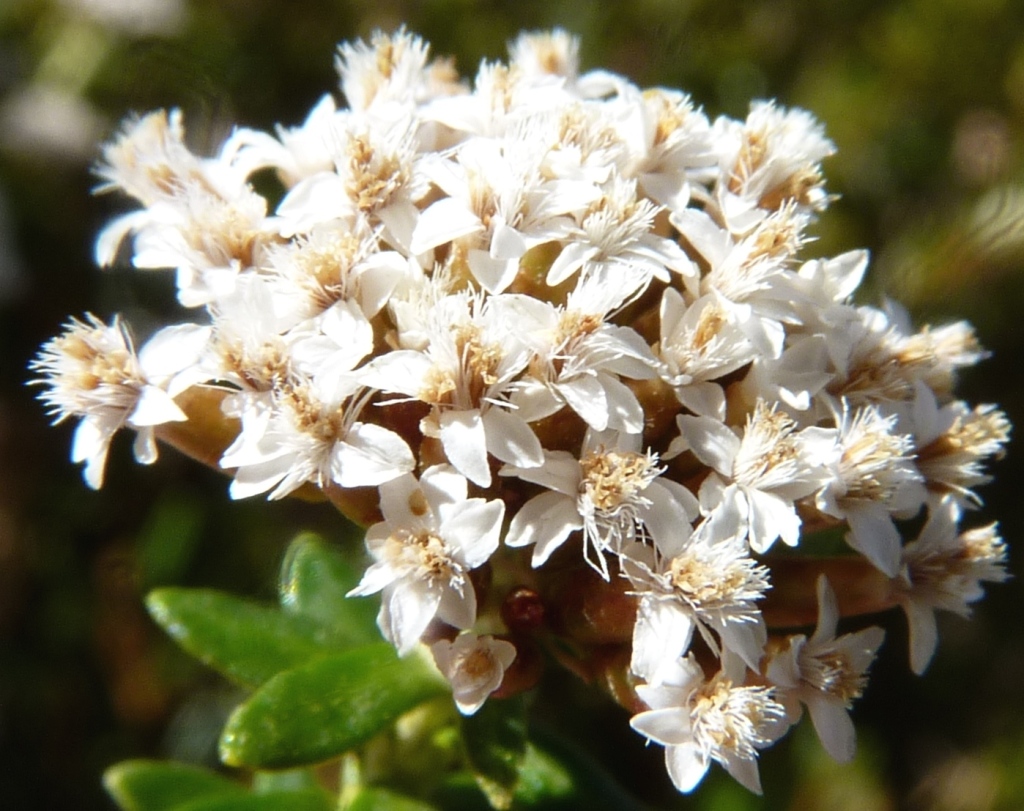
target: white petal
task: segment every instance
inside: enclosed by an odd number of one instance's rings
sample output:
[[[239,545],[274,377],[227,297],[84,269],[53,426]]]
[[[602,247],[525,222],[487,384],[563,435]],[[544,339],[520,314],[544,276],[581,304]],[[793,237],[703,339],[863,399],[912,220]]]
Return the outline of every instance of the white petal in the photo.
[[[367,423],[355,423],[346,435],[344,440],[336,443],[331,453],[331,476],[341,487],[376,486],[414,470],[415,460],[407,444],[397,433],[376,425]]]
[[[180,324],[161,329],[150,338],[139,352],[139,363],[149,381],[161,384],[190,365],[197,363],[210,338],[211,327],[192,324]]]
[[[583,242],[573,242],[564,247],[550,267],[545,282],[551,287],[562,283],[581,267],[584,263],[598,254],[600,250]]]
[[[158,451],[157,446],[152,428],[144,428],[137,433],[133,445],[133,453],[137,462],[141,464],[148,465],[155,463],[158,457]]]
[[[544,460],[541,466],[526,468],[508,465],[502,468],[499,475],[514,476],[566,495],[571,496],[574,500],[577,495],[582,474],[579,459],[566,451],[550,451],[544,453]]]
[[[833,639],[838,625],[839,614],[837,598],[825,574],[820,574],[816,582],[818,609],[819,614],[815,630],[810,640],[812,644]]]
[[[793,503],[772,494],[752,488],[742,488],[748,501],[750,534],[748,539],[752,549],[759,553],[763,553],[774,543],[775,539],[781,536],[783,541],[790,546],[796,546],[799,540],[801,522]]]
[[[651,503],[649,507],[640,507],[639,514],[649,534],[662,554],[673,558],[689,538],[691,533],[690,518],[688,507],[692,508],[692,514],[696,515],[697,509],[696,499],[683,486],[669,480],[656,479],[642,493]],[[679,498],[690,497],[684,504]]]
[[[470,249],[467,255],[467,262],[474,277],[487,292],[494,294],[502,293],[512,282],[518,273],[519,263],[518,258],[510,259],[494,258],[488,252],[477,249]]]
[[[846,535],[846,541],[853,548],[865,555],[871,563],[888,576],[894,577],[899,573],[901,546],[901,537],[888,512],[881,503],[864,501],[846,507],[846,518],[852,531]]]
[[[528,248],[526,241],[518,231],[506,224],[503,220],[495,222],[501,218],[495,217],[492,221],[492,237],[490,249],[490,256],[495,259],[502,260],[519,260],[526,252]]]
[[[472,583],[467,583],[462,594],[450,588],[443,589],[437,611],[437,617],[448,624],[460,629],[470,629],[476,621],[477,607],[476,594]]]
[[[604,389],[607,405],[607,427],[616,430],[631,434],[638,434],[642,432],[644,424],[644,416],[643,409],[630,388],[614,377],[603,373],[598,373],[598,378]],[[591,426],[599,430],[597,426]]]
[[[903,606],[909,624],[910,648],[910,658],[912,671],[918,675],[924,674],[935,652],[938,641],[938,634],[934,611],[931,607],[916,601],[906,600]]]
[[[396,581],[396,571],[388,562],[377,562],[368,567],[358,585],[347,593],[345,597],[367,596],[378,592]]]
[[[731,478],[733,461],[740,446],[740,439],[731,429],[717,420],[707,417],[695,417],[687,415],[679,415],[676,420],[681,433],[690,448],[700,461],[710,466],[723,475]]]
[[[726,400],[724,391],[718,383],[696,381],[688,385],[678,386],[675,390],[677,398],[681,404],[699,416],[709,417],[720,422],[726,418]]]
[[[367,317],[371,318],[383,308],[401,280],[410,276],[410,261],[396,251],[382,251],[372,255],[358,265],[359,293],[360,306]]]
[[[838,763],[847,763],[853,759],[856,749],[856,734],[854,725],[841,701],[822,695],[810,695],[805,701],[815,729],[820,740],[827,753]]]
[[[491,473],[488,461],[486,435],[483,422],[478,409],[463,411],[449,410],[442,413],[439,420],[440,426],[440,438],[446,455],[453,467],[473,482],[482,487],[489,487],[491,483]]]
[[[807,641],[803,634],[789,637],[789,643],[786,648],[771,655],[767,662],[765,676],[771,684],[784,688],[795,688],[800,685],[803,677],[798,659],[801,650]]]
[[[710,761],[694,743],[689,742],[667,748],[665,754],[667,771],[674,785],[681,793],[689,793],[699,784],[709,768]]]
[[[679,211],[672,212],[669,218],[671,222],[694,248],[699,253],[714,267],[718,266],[725,258],[728,252],[731,239],[727,231],[721,227],[705,212],[693,207],[688,207]]]
[[[129,424],[138,427],[159,425],[169,422],[178,422],[188,420],[186,415],[167,392],[155,386],[143,386],[133,411],[128,419]]]
[[[686,653],[692,638],[694,627],[693,617],[679,604],[674,601],[647,598],[640,601],[632,641],[632,656],[630,666],[633,673],[651,685],[659,685],[663,679],[663,674],[678,658]]]
[[[290,465],[289,459],[276,458],[239,467],[229,488],[229,494],[231,498],[236,500],[245,498],[265,492],[273,487],[287,475]]]
[[[378,210],[376,214],[385,226],[393,244],[402,249],[409,251],[412,237],[419,218],[419,210],[410,202],[396,202]]]
[[[296,234],[309,231],[317,224],[347,217],[352,212],[352,204],[347,195],[342,178],[334,172],[321,172],[302,180],[291,189],[281,201],[276,212],[280,220],[280,231],[283,237],[290,237]]]
[[[467,498],[467,479],[448,465],[434,465],[424,471],[420,478],[420,485],[429,503],[436,509],[443,504],[458,504],[464,502]]]
[[[582,528],[583,523],[578,513],[573,499],[560,493],[548,492],[534,497],[525,503],[512,519],[505,540],[507,546],[518,547],[536,543],[532,564],[535,568],[543,564],[554,550],[564,542],[571,532]]]
[[[649,739],[664,745],[673,746],[683,744],[691,739],[691,734],[688,710],[683,707],[674,706],[663,709],[655,709],[642,712],[630,718],[630,724],[632,728]]]
[[[544,464],[544,452],[539,441],[527,422],[516,414],[499,407],[492,407],[485,412],[482,417],[486,432],[487,450],[501,461],[520,467],[536,467]]]
[[[148,224],[152,218],[148,209],[137,210],[116,218],[101,230],[96,242],[94,252],[94,259],[99,267],[109,267],[115,260],[121,244],[131,231]]]
[[[88,417],[81,420],[74,433],[71,458],[73,462],[87,462],[82,475],[90,488],[97,490],[101,488],[104,476],[104,469],[111,439],[117,428],[116,424],[109,426],[96,419]]]
[[[440,599],[440,595],[417,582],[411,582],[402,580],[395,583],[384,597],[378,619],[378,624],[382,632],[396,647],[400,656],[408,654],[416,645],[429,624],[436,614]]]
[[[724,649],[735,654],[750,668],[755,672],[759,672],[759,667],[767,640],[767,631],[763,621],[758,614],[757,622],[724,622],[716,624]]]
[[[410,251],[417,255],[458,238],[483,230],[484,226],[480,219],[469,209],[465,203],[455,198],[447,197],[433,203],[422,212],[412,234]]]
[[[396,392],[412,397],[417,397],[423,388],[423,381],[433,368],[433,364],[424,353],[412,350],[397,350],[385,354],[375,359],[360,370],[363,381],[366,385],[384,392]]]
[[[420,492],[420,484],[411,473],[406,473],[380,485],[380,509],[386,523],[390,525],[411,528],[425,524],[432,518],[432,514],[420,515],[413,511],[413,506],[416,493]]]
[[[762,791],[758,767],[756,759],[746,759],[733,756],[731,757],[727,755],[722,763],[728,773],[742,785],[753,793],[760,795]]]
[[[581,375],[566,383],[557,384],[555,388],[568,404],[589,426],[599,431],[605,430],[608,426],[609,413],[605,390],[595,376]]]
[[[457,548],[460,560],[469,568],[475,568],[483,564],[498,547],[501,527],[504,515],[504,503],[499,500],[486,501],[478,497],[459,504],[444,504],[439,506],[438,510],[441,521],[439,532],[448,543]]]

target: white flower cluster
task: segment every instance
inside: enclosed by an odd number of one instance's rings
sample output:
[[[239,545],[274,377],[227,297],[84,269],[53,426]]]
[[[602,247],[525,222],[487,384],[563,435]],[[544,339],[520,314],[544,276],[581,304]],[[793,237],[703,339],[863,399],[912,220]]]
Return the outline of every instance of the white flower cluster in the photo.
[[[994,528],[958,528],[1010,433],[1004,413],[955,400],[955,373],[983,356],[967,323],[912,331],[903,312],[852,303],[868,262],[864,251],[802,261],[808,226],[829,202],[819,164],[835,149],[810,114],[756,101],[745,120],[709,119],[679,90],[642,89],[609,72],[578,73],[578,42],[563,32],[523,35],[512,44],[509,64],[484,62],[470,86],[414,36],[402,31],[340,46],[337,64],[347,108],[325,95],[302,125],[273,133],[238,128],[214,157],[198,157],[186,147],[181,112],[155,112],[130,121],[104,152],[100,175],[142,206],[111,223],[97,239],[98,263],[112,264],[129,236],[135,268],[176,270],[178,300],[201,314],[198,323],[162,329],[136,353],[120,322],[74,321],[33,363],[55,418],[80,417],[73,454],[98,488],[111,436],[125,424],[139,432],[138,461],[155,459],[154,436],[232,472],[231,496],[323,495],[369,527],[365,542],[373,561],[353,595],[384,594],[378,625],[402,655],[428,641],[462,712],[474,712],[520,662],[516,652],[564,631],[543,572],[555,568],[629,598],[628,666],[636,730],[665,747],[669,775],[681,792],[692,789],[715,760],[752,791],[760,791],[756,752],[783,734],[806,704],[826,750],[840,761],[852,757],[855,737],[847,711],[861,692],[883,632],[875,627],[835,637],[845,594],[804,566],[804,590],[817,595],[818,625],[812,636],[771,634],[762,603],[771,584],[835,527],[846,533],[847,555],[830,563],[883,583],[878,609],[901,605],[910,619],[912,667],[923,672],[936,644],[935,610],[966,611],[984,582],[1004,579],[1005,550]],[[512,622],[501,599],[530,588],[550,621]],[[898,521],[927,518],[918,540],[904,545]]]

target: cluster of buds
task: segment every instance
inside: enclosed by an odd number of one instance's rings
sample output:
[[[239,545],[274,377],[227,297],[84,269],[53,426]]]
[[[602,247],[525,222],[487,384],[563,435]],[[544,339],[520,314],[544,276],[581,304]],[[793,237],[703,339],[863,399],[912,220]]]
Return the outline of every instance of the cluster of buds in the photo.
[[[152,463],[160,440],[229,473],[231,497],[327,499],[363,527],[371,563],[352,596],[382,593],[378,627],[401,655],[428,644],[461,712],[472,713],[489,697],[528,689],[551,659],[603,684],[633,713],[632,728],[664,747],[669,775],[680,792],[694,789],[714,760],[751,791],[760,791],[756,752],[785,734],[806,706],[825,749],[839,761],[852,757],[855,740],[849,714],[884,634],[874,626],[837,636],[838,619],[902,606],[910,623],[910,666],[920,674],[935,651],[937,610],[966,613],[982,582],[1004,580],[1005,548],[994,526],[961,529],[1011,428],[1003,412],[955,399],[955,374],[984,357],[967,323],[913,331],[903,311],[851,302],[868,264],[865,251],[801,260],[808,227],[830,201],[819,165],[835,148],[807,112],[756,101],[745,120],[709,119],[682,91],[640,88],[608,71],[578,72],[578,41],[561,31],[522,35],[512,44],[508,64],[484,62],[469,84],[414,35],[403,31],[341,46],[336,61],[347,108],[325,95],[301,125],[271,133],[237,128],[214,157],[199,157],[186,147],[180,111],[158,111],[130,120],[102,154],[102,188],[122,191],[141,204],[100,233],[96,260],[107,266],[128,249],[137,269],[175,269],[178,300],[200,317],[158,331],[137,351],[122,321],[72,320],[32,364],[55,419],[78,418],[73,453],[91,487],[100,487],[111,437],[125,426],[137,432],[136,459]]]

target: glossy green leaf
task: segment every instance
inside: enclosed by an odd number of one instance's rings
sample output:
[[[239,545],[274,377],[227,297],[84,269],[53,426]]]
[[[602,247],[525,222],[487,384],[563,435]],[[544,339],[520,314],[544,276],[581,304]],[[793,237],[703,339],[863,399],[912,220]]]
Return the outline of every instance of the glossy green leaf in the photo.
[[[106,771],[103,778],[104,786],[120,807],[126,811],[173,811],[183,804],[196,800],[224,797],[241,797],[246,795],[246,790],[241,786],[207,769],[179,763],[142,760],[131,760],[116,764]]]
[[[589,811],[653,811],[630,795],[593,759],[583,754],[575,744],[553,739],[548,735],[543,735],[540,744],[528,743],[521,763],[511,805],[512,811],[575,811],[580,808]],[[467,772],[459,772],[449,776],[429,799],[448,811],[487,811],[492,806],[481,790],[478,777]]]
[[[534,728],[531,732],[531,741],[521,769],[515,799],[515,808],[543,809],[547,811],[568,811],[579,808],[586,808],[590,811],[651,811],[648,807],[630,794],[607,772],[604,766],[580,748],[577,743],[557,736],[546,730]]]
[[[437,811],[436,807],[414,799],[406,797],[384,789],[369,787],[361,790],[345,808],[345,811]]]
[[[528,744],[519,772],[519,780],[516,786],[515,799],[517,808],[539,808],[555,805],[561,802],[571,802],[578,792],[572,774],[568,768],[549,753]],[[605,806],[588,803],[588,808],[597,809]],[[623,809],[630,807],[624,804]]]
[[[524,699],[520,696],[512,699],[487,701],[476,713],[462,719],[461,728],[467,761],[481,789],[493,808],[503,811],[511,807],[527,747],[527,725]]]
[[[323,633],[312,620],[212,590],[172,588],[154,590],[147,596],[146,603],[151,615],[186,651],[233,680],[248,686],[259,686],[277,673],[331,652],[331,648],[324,642]]]
[[[252,791],[257,794],[265,794],[285,791],[294,792],[319,788],[319,784],[312,769],[292,769],[279,771],[257,771],[253,776]]]
[[[297,792],[281,791],[264,794],[248,794],[241,796],[225,796],[205,798],[174,807],[173,811],[332,811],[335,807],[334,799],[324,790],[305,790]]]
[[[287,551],[281,570],[280,591],[282,607],[287,611],[309,617],[319,622],[337,646],[362,644],[379,641],[381,637],[375,620],[379,602],[363,598],[346,598],[346,594],[357,585],[362,573],[327,543],[314,534],[304,533],[294,540]]]
[[[337,756],[365,741],[405,712],[431,697],[447,692],[448,686],[428,664],[414,655],[400,660],[388,643],[375,643],[317,660],[277,675],[260,688],[249,700],[236,709],[227,722],[220,743],[221,756],[225,763],[260,768],[284,768],[314,763]]]

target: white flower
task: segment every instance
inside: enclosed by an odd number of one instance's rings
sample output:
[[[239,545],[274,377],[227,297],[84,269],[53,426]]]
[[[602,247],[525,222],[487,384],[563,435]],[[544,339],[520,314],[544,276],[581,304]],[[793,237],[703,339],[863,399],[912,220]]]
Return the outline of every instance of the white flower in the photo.
[[[717,159],[707,117],[694,107],[689,97],[678,91],[662,88],[640,91],[630,86],[624,96],[633,106],[641,120],[640,135],[635,146],[636,153],[629,174],[636,173],[640,187],[654,201],[675,212],[684,208],[690,203],[691,183],[699,184],[717,175],[711,167]]]
[[[570,240],[552,264],[546,278],[547,284],[553,286],[560,284],[577,272],[604,272],[608,275],[631,275],[635,278],[633,296],[643,291],[652,277],[668,283],[671,270],[693,281],[698,275],[696,266],[677,243],[653,232],[654,219],[660,209],[650,201],[637,195],[636,182],[613,175],[598,198],[579,217],[579,224],[570,235]]]
[[[801,714],[801,703],[808,708],[814,727],[823,746],[831,757],[838,762],[848,762],[854,757],[856,743],[855,729],[848,713],[854,701],[861,696],[867,683],[867,672],[884,637],[884,631],[878,627],[872,627],[838,637],[834,636],[840,616],[835,595],[824,575],[820,575],[817,584],[819,615],[816,628],[810,639],[803,635],[788,636],[783,648],[773,650],[764,668],[765,677],[778,688],[777,695],[787,708],[787,724],[796,724]]]
[[[374,109],[387,104],[411,105],[424,96],[428,79],[426,68],[429,46],[420,37],[408,33],[402,28],[390,36],[378,30],[373,32],[369,44],[362,39],[340,45],[336,62],[342,88],[351,110],[359,112]]]
[[[572,227],[568,214],[585,208],[599,193],[592,185],[574,181],[545,179],[539,170],[543,155],[529,132],[512,134],[501,140],[474,138],[459,145],[454,160],[437,160],[424,164],[424,169],[431,181],[447,195],[429,205],[420,215],[412,235],[410,249],[413,254],[419,255],[450,242],[458,255],[463,257],[475,280],[489,293],[501,293],[511,285],[518,273],[520,260],[530,247],[565,237]]]
[[[856,308],[842,329],[831,330],[825,334],[829,344],[829,354],[835,366],[835,378],[826,389],[836,402],[843,397],[854,407],[867,404],[903,403],[916,398],[918,381],[922,382],[943,399],[952,391],[956,370],[977,363],[985,354],[979,347],[973,328],[963,321],[936,328],[927,327],[916,333],[910,333],[909,319],[904,311],[892,302],[887,302],[887,310],[864,307]]]
[[[772,729],[784,712],[783,707],[773,699],[772,689],[761,686],[743,686],[736,667],[725,668],[708,681],[694,658],[690,656],[678,662],[662,684],[657,686],[641,685],[636,688],[637,693],[650,709],[633,716],[630,723],[634,729],[649,739],[665,746],[665,756],[668,773],[677,789],[685,793],[692,791],[706,774],[712,760],[717,761],[739,782],[754,793],[761,793],[756,757],[757,751],[772,742]]]
[[[1009,576],[1005,569],[1007,558],[1006,547],[994,524],[960,532],[958,526],[962,510],[953,497],[948,496],[930,510],[928,519],[917,539],[903,547],[900,574],[894,581],[897,597],[906,615],[910,629],[910,657],[912,670],[919,675],[925,671],[936,649],[938,638],[935,611],[944,610],[967,616],[970,612],[969,604],[983,597],[982,582],[1003,582]]]
[[[529,500],[513,517],[506,536],[506,545],[514,547],[535,544],[531,565],[537,569],[575,530],[583,530],[585,560],[605,579],[610,579],[604,552],[618,553],[630,542],[638,538],[652,538],[657,545],[669,548],[681,529],[686,532],[697,510],[696,500],[682,485],[661,476],[664,471],[653,452],[640,453],[640,435],[587,433],[580,460],[565,451],[547,451],[542,465],[529,468],[507,465],[500,470],[501,476],[514,476],[543,486],[548,490]]]
[[[909,436],[894,433],[896,417],[883,417],[877,408],[865,408],[853,413],[846,410],[841,418],[833,466],[835,473],[817,495],[816,505],[823,513],[845,519],[851,526],[846,542],[892,578],[899,568],[900,536],[892,517],[893,513],[911,515],[924,503],[925,491],[921,484],[921,475],[912,462],[913,444]]]
[[[431,652],[438,668],[451,685],[456,706],[463,715],[471,715],[481,707],[489,695],[501,686],[504,674],[515,658],[516,650],[512,643],[488,635],[478,636],[470,631],[459,635],[452,641],[442,639],[431,645]]]
[[[224,153],[230,156],[231,163],[247,177],[259,170],[270,167],[274,168],[285,187],[290,188],[303,179],[318,173],[331,170],[334,166],[336,145],[342,134],[344,123],[349,116],[348,111],[339,111],[332,95],[326,94],[313,107],[302,125],[289,128],[278,126],[276,138],[266,132],[245,128],[236,129],[226,143]]]
[[[329,386],[295,372],[272,390],[270,398],[251,401],[241,413],[242,430],[220,459],[221,468],[236,469],[230,492],[232,498],[238,499],[269,491],[271,500],[282,498],[309,481],[322,489],[336,484],[344,488],[375,486],[412,471],[416,462],[406,442],[391,430],[359,419],[372,392],[362,388],[355,377],[330,382]]]
[[[702,484],[699,494],[703,513],[708,514],[733,500],[746,518],[748,543],[756,552],[763,553],[780,537],[787,545],[796,546],[800,536],[800,520],[793,502],[818,490],[828,477],[827,463],[830,459],[835,442],[835,433],[826,429],[808,428],[798,431],[796,423],[781,410],[760,400],[748,418],[742,436],[712,417],[677,416],[683,447],[691,449],[699,460],[714,469]]]
[[[105,150],[106,164],[98,172],[109,181],[100,190],[121,187],[140,200],[146,207],[115,219],[98,237],[95,251],[97,262],[105,266],[113,263],[120,245],[128,233],[135,233],[134,267],[151,269],[176,268],[180,303],[189,307],[207,304],[232,291],[239,272],[259,264],[263,250],[277,237],[266,221],[267,202],[247,185],[244,170],[230,164],[231,154],[223,153],[219,158],[201,159],[191,154],[184,145],[180,113],[174,111],[169,120],[162,110],[128,126],[122,136]]]
[[[549,31],[522,33],[508,46],[511,63],[528,78],[539,77],[544,78],[552,75],[563,77],[571,84],[576,80],[579,66],[579,39],[560,28],[555,28]]]
[[[962,506],[972,507],[981,505],[981,499],[972,488],[991,480],[991,476],[984,471],[983,463],[991,458],[1000,459],[1012,428],[1004,412],[991,405],[981,405],[972,409],[963,401],[955,401],[940,408],[933,392],[924,383],[919,383],[916,398],[910,413],[916,450],[915,462],[934,498],[940,498],[947,493],[952,494]]]
[[[428,344],[423,350],[403,349],[384,354],[368,364],[363,380],[383,392],[395,392],[431,405],[431,413],[421,421],[421,430],[428,436],[439,438],[449,461],[461,473],[483,488],[491,484],[490,454],[507,463],[530,466],[542,464],[542,447],[527,422],[512,409],[504,397],[531,357],[519,334],[518,326],[501,317],[499,298],[461,294],[443,298],[429,311],[426,327]]]
[[[788,110],[776,107],[773,102],[752,102],[746,121],[741,122],[721,117],[713,124],[713,135],[721,153],[722,179],[716,190],[715,202],[731,230],[742,233],[758,222],[764,213],[791,202],[812,209],[823,209],[828,202],[820,169],[821,160],[834,153],[835,147],[824,135],[822,126],[806,111],[794,108]]]
[[[416,158],[415,121],[407,110],[399,116],[382,120],[351,120],[337,136],[336,166],[303,179],[292,188],[278,206],[275,220],[282,235],[290,237],[310,230],[320,224],[340,221],[353,231],[378,230],[383,241],[407,251],[419,213],[414,203],[429,189],[426,179],[417,169]]]
[[[85,462],[84,477],[90,487],[97,490],[102,486],[106,458],[113,435],[126,425],[137,430],[133,453],[139,462],[149,465],[158,458],[153,427],[168,422],[186,421],[187,417],[172,398],[189,386],[187,370],[196,364],[209,338],[209,328],[187,325],[169,327],[157,332],[137,354],[125,328],[117,316],[109,326],[90,314],[82,321],[71,319],[63,333],[43,346],[30,368],[42,376],[32,382],[47,387],[40,395],[57,423],[73,416],[80,418],[73,441],[72,462]]]
[[[660,313],[661,320],[659,353],[664,365],[661,375],[673,388],[680,403],[699,416],[710,416],[722,421],[725,417],[726,399],[722,386],[714,381],[744,366],[760,355],[743,330],[743,324],[751,318],[750,307],[735,304],[715,293],[703,296],[687,307],[683,296],[673,288],[666,288],[662,297]]]
[[[755,604],[769,587],[768,570],[751,558],[743,536],[742,517],[736,510],[723,509],[715,512],[690,536],[682,526],[656,549],[634,543],[625,549],[620,558],[621,567],[639,601],[632,645],[631,671],[649,684],[656,686],[689,649],[694,629],[698,630],[710,649],[717,654],[724,648],[740,656],[749,667],[757,669],[767,637],[763,619]],[[712,630],[721,640],[721,646],[712,635]]]
[[[359,585],[348,596],[361,596],[384,591],[377,623],[385,637],[394,644],[401,656],[411,651],[435,616],[461,630],[472,626],[476,618],[476,594],[468,572],[486,562],[497,547],[505,508],[501,501],[467,497],[467,480],[447,466],[435,466],[425,470],[419,481],[407,474],[381,486],[381,511],[385,519],[367,530],[366,545],[375,562],[366,571]]]
[[[342,222],[337,221],[314,226],[312,230],[283,245],[271,248],[268,252],[265,272],[276,299],[281,300],[281,308],[301,319],[313,317],[341,300],[357,301],[366,318],[372,318],[385,307],[389,299],[401,285],[416,278],[420,268],[396,251],[382,250],[377,233],[364,229],[354,229]]]
[[[828,363],[826,343],[820,335],[798,335],[791,339],[787,338],[788,344],[779,357],[775,358],[760,356],[754,358],[746,375],[736,386],[734,396],[741,396],[745,402],[755,402],[759,399],[771,402],[778,402],[795,411],[804,412],[810,410],[814,404],[813,398],[832,380],[832,375],[827,371]]]
[[[643,427],[643,410],[635,395],[620,378],[650,379],[656,376],[657,361],[641,336],[633,329],[606,321],[607,312],[618,303],[613,284],[603,285],[590,277],[572,294],[565,308],[524,296],[509,297],[505,306],[507,318],[519,325],[519,334],[533,351],[525,377],[516,384],[510,399],[524,417],[531,422],[557,412],[567,404],[595,431],[613,430],[639,434]]]
[[[892,513],[912,516],[924,501],[924,490],[912,457],[913,444],[910,437],[894,433],[896,417],[883,417],[876,407],[867,407],[852,413],[844,411],[840,423],[833,466],[834,474],[818,494],[816,504],[824,513],[846,520],[851,530],[847,537],[848,543],[889,576],[895,576],[899,567],[901,537],[893,522]]]

